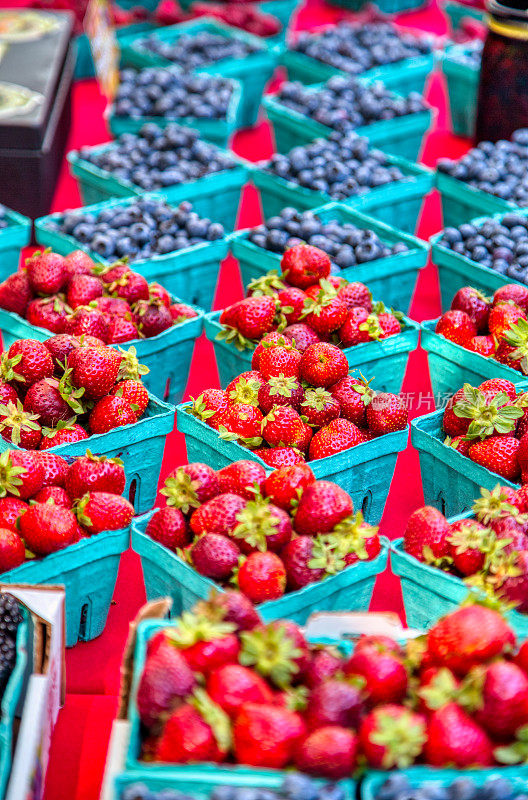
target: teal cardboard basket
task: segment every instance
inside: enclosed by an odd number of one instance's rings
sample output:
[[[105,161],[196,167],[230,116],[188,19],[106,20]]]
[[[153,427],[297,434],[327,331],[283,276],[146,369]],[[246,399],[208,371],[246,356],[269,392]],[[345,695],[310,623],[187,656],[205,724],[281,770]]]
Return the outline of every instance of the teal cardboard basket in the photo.
[[[407,245],[409,251],[340,270],[339,275],[349,281],[357,281],[366,283],[375,297],[382,298],[386,305],[408,313],[412,300],[419,271],[426,265],[428,252],[428,244],[413,236],[372,218],[343,204],[333,202],[316,209],[317,217],[325,222],[351,223],[360,228],[373,230],[385,244],[391,246],[400,241]],[[231,251],[234,257],[238,259],[243,285],[247,288],[251,280],[258,278],[272,270],[276,270],[280,274],[281,255],[261,248],[249,241],[247,230],[235,233],[231,240]]]
[[[310,584],[300,590],[288,593],[276,600],[265,602],[256,607],[265,622],[279,619],[290,619],[301,625],[305,624],[310,615],[318,611],[368,611],[377,574],[383,572],[387,566],[388,540],[382,537],[382,551],[373,561],[361,561],[322,581]],[[208,597],[212,590],[223,591],[221,586],[200,574],[177,555],[145,533],[148,522],[154,511],[134,520],[131,541],[132,548],[141,558],[147,600],[170,596],[174,602],[171,611],[172,616],[180,615],[183,611],[192,609],[197,602]]]
[[[498,378],[509,380],[521,387],[528,386],[528,376],[493,359],[471,351],[434,332],[438,320],[430,320],[421,323],[421,345],[428,355],[429,370],[434,397],[443,396],[445,400],[449,399],[466,381],[475,387],[487,379]]]
[[[268,37],[264,40],[269,43],[277,44],[281,44],[286,40],[288,29],[291,27],[292,19],[295,13],[299,0],[262,0],[259,2],[252,2],[252,7],[263,14],[270,15],[276,18],[281,23],[282,29],[274,36]],[[190,6],[193,0],[179,0],[179,4],[183,10],[187,10]]]
[[[376,121],[356,129],[357,134],[368,138],[370,145],[381,149],[388,153],[414,161],[418,159],[426,131],[430,128],[433,114],[430,108],[416,113],[398,117],[393,119]],[[334,130],[286,106],[275,96],[268,96],[262,101],[269,120],[273,125],[276,150],[280,153],[288,153],[293,147],[303,145],[317,138],[328,138]],[[311,86],[309,92],[318,93],[324,85]]]
[[[398,454],[407,447],[408,428],[379,437],[331,456],[308,462],[317,480],[330,480],[341,486],[352,498],[355,510],[361,510],[369,523],[376,523],[380,521],[390,488]],[[250,450],[234,442],[222,440],[216,431],[186,411],[192,404],[187,403],[177,406],[177,429],[185,435],[188,462],[204,461],[215,469],[220,469],[236,460],[249,459],[263,465],[269,474],[273,469]]]
[[[194,307],[199,316],[187,320],[164,331],[155,337],[132,340],[113,347],[127,349],[132,346],[136,348],[136,352],[139,362],[149,368],[150,372],[142,377],[142,381],[150,393],[173,404],[179,403],[183,397],[189,374],[195,340],[202,334],[204,313],[200,308]],[[30,338],[44,341],[53,335],[49,330],[32,325],[26,320],[11,312],[0,308],[0,328],[4,350],[8,349],[15,340],[23,338]],[[172,297],[173,302],[180,302],[179,298]]]
[[[441,617],[453,611],[468,597],[469,588],[461,578],[422,562],[405,552],[401,538],[391,542],[391,565],[393,573],[400,578],[406,616],[408,626],[427,630]],[[513,610],[508,613],[508,620],[520,641],[528,637],[528,616]],[[452,522],[461,517],[456,517]]]
[[[486,18],[486,14],[483,10],[471,7],[471,6],[465,3],[455,2],[446,2],[444,5],[444,9],[450,21],[452,29],[455,31],[461,26],[461,21],[465,18],[473,19],[484,22]]]
[[[277,65],[278,53],[262,39],[237,28],[231,27],[213,18],[203,17],[198,20],[194,20],[160,29],[149,35],[167,44],[176,44],[180,37],[207,32],[253,45],[257,51],[247,55],[242,59],[225,59],[192,71],[220,75],[225,78],[237,79],[241,87],[241,97],[236,120],[237,129],[254,125],[257,120],[263,93],[266,85],[271,78]],[[143,35],[132,34],[121,39],[121,60],[124,65],[137,67],[154,66],[169,66],[174,63],[142,46]]]
[[[405,316],[402,322],[403,328],[401,333],[383,340],[364,343],[343,349],[348,361],[350,374],[362,374],[369,379],[375,378],[376,389],[399,394],[403,382],[409,353],[417,349],[420,325]],[[236,376],[250,369],[254,349],[237,350],[233,343],[227,343],[224,339],[218,340],[217,335],[224,329],[218,320],[222,312],[207,314],[204,320],[204,328],[207,338],[213,343],[221,384],[224,389]]]
[[[454,133],[461,136],[473,137],[475,128],[477,100],[480,69],[475,67],[472,62],[468,61],[467,54],[468,46],[456,45],[446,49],[442,56],[442,70],[446,79],[451,117],[451,124]]]
[[[515,204],[497,197],[489,193],[485,192],[442,172],[436,171],[436,186],[441,196],[443,220],[444,227],[452,226],[456,227],[479,217],[503,213],[517,208]]]
[[[240,197],[243,187],[247,180],[248,172],[246,162],[230,153],[236,165],[231,169],[206,175],[199,179],[163,189],[163,194],[171,204],[178,204],[184,201],[191,202],[195,211],[202,217],[213,218],[224,226],[226,231],[234,230],[238,214]],[[138,186],[98,167],[82,157],[79,151],[70,151],[67,156],[70,166],[70,171],[77,181],[83,203],[89,205],[115,198],[145,195],[146,191]],[[115,148],[115,143],[84,149],[96,154]],[[218,202],[218,197],[222,197],[222,203]]]
[[[360,11],[364,6],[373,4],[381,14],[396,14],[418,9],[428,4],[429,0],[374,0],[374,2],[371,0],[332,0],[332,4],[340,6],[355,12]]]
[[[388,155],[388,162],[393,166],[398,166],[404,174],[404,179],[371,190],[364,194],[352,196],[339,202],[348,207],[362,211],[380,221],[409,233],[414,233],[424,197],[433,187],[434,175],[430,170],[395,156]],[[266,219],[279,213],[285,206],[292,206],[298,210],[313,209],[331,202],[333,198],[328,194],[309,189],[265,171],[266,162],[260,162],[252,173],[252,180],[259,190],[261,198],[263,213]]]
[[[75,71],[74,76],[76,80],[86,79],[95,77],[95,68],[88,37],[84,34],[79,34],[75,37],[76,59]],[[127,35],[133,32],[137,34],[141,32],[145,33],[154,29],[158,26],[150,22],[138,22],[125,26],[114,28],[118,44],[122,36]],[[131,0],[129,7],[137,6],[137,0]],[[125,7],[126,0],[122,0],[119,4]],[[153,10],[155,10],[158,0],[154,0]]]
[[[16,645],[16,661],[4,691],[0,707],[0,797],[4,798],[10,775],[15,742],[15,716],[19,716],[18,710],[20,702],[23,697],[23,692],[29,670],[29,655],[32,650],[32,627],[29,620],[29,615],[24,606],[20,606],[23,619],[17,628]]]
[[[372,68],[361,74],[362,78],[371,81],[382,81],[387,88],[404,95],[414,91],[423,92],[428,75],[434,70],[435,60],[433,53],[426,55],[422,55],[392,64]],[[285,49],[281,56],[281,63],[287,68],[288,80],[301,82],[308,85],[324,82],[334,74],[349,74],[304,54],[291,49]]]
[[[132,117],[117,115],[113,103],[108,107],[105,113],[109,130],[115,139],[123,133],[138,133],[145,123],[153,123],[163,128],[175,122],[181,125],[198,130],[202,138],[222,147],[227,147],[228,143],[238,126],[239,110],[241,99],[241,87],[238,81],[230,80],[233,87],[231,98],[228,106],[225,118],[215,119],[209,119],[202,117],[136,116]]]
[[[473,769],[435,768],[422,765],[416,765],[403,770],[397,770],[407,776],[412,788],[418,788],[425,783],[430,783],[437,787],[448,787],[454,780],[464,777],[469,777],[477,786],[482,786],[488,778],[508,778],[511,782],[516,793],[525,793],[528,777],[528,769],[524,767],[500,767]],[[376,800],[377,794],[390,773],[381,771],[369,770],[361,782],[359,796],[360,800]]]
[[[229,254],[229,240],[225,237],[215,241],[201,243],[179,251],[131,262],[131,268],[142,274],[149,281],[159,281],[171,294],[203,309],[210,310],[213,302],[221,261]],[[106,264],[110,262],[87,248],[71,236],[55,231],[52,225],[63,217],[63,211],[43,217],[35,221],[35,234],[39,244],[50,247],[56,252],[65,255],[78,248],[86,251],[97,262]],[[96,213],[103,209],[124,207],[136,199],[132,197],[111,200],[85,207],[84,211]],[[159,193],[143,195],[166,200],[166,195]]]
[[[411,425],[411,442],[419,454],[424,500],[424,504],[435,506],[447,517],[455,516],[471,509],[475,498],[480,495],[480,488],[493,489],[498,483],[516,488],[517,485],[475,463],[452,447],[444,444],[445,436],[442,429],[443,408],[412,420]]]
[[[110,607],[117,577],[121,554],[128,549],[130,538],[130,526],[116,531],[107,531],[84,539],[64,549],[40,559],[29,560],[20,566],[0,575],[0,581],[7,584],[52,585],[65,585],[66,646],[72,647],[79,641],[87,641],[95,638],[103,632]],[[53,452],[59,452],[58,448]]]
[[[20,254],[20,249],[29,244],[31,237],[31,229],[32,223],[30,219],[10,209],[6,209],[6,219],[8,223],[7,227],[0,229],[0,281],[2,281],[12,273],[16,271],[18,267]]]

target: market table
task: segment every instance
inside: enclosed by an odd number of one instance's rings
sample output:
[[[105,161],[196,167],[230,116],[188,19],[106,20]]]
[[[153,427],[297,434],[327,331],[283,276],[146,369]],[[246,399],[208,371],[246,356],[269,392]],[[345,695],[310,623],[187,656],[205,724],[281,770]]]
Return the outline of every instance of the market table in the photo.
[[[113,601],[105,632],[96,640],[78,645],[67,652],[67,699],[58,721],[52,746],[45,800],[97,800],[103,775],[108,737],[117,706],[120,661],[130,622],[145,598],[139,558],[130,551],[123,556]],[[380,532],[391,539],[401,536],[409,514],[423,503],[417,452],[408,447],[399,457]],[[73,124],[69,148],[101,143],[109,139],[103,117],[104,103],[95,81],[84,81],[75,85]],[[468,141],[449,135],[444,86],[440,77],[435,74],[428,87],[426,98],[438,111],[435,129],[426,138],[422,162],[433,167],[440,156],[460,157],[468,148]],[[410,416],[415,417],[433,409],[426,355],[420,350],[411,355],[403,388],[408,395]],[[438,285],[435,267],[429,264],[421,273],[409,316],[419,321],[436,317],[440,310]],[[212,345],[202,336],[196,345],[187,394],[195,396],[206,387],[219,385]],[[269,127],[264,121],[254,128],[237,134],[233,145],[236,152],[254,162],[267,157],[273,152]],[[397,22],[422,31],[441,35],[446,33],[446,20],[434,1],[428,8],[398,17]],[[317,0],[307,0],[297,17],[297,27],[310,28],[343,18],[346,14]],[[236,262],[228,258],[223,265],[214,308],[220,308],[240,298],[242,291]],[[385,573],[378,580],[371,609],[402,612],[402,602],[397,579]],[[65,164],[55,198],[53,210],[61,210],[81,205],[77,187]],[[441,228],[440,199],[434,195],[426,200],[417,234],[424,240]],[[183,437],[175,431],[167,440],[160,484],[174,467],[186,461]],[[247,188],[238,227],[257,224],[262,220],[256,191]]]

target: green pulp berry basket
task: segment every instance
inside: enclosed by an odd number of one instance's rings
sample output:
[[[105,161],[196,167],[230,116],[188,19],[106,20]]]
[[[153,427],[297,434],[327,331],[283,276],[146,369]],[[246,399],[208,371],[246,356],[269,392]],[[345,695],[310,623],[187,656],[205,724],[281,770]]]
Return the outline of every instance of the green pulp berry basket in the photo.
[[[339,202],[343,205],[361,211],[387,224],[409,233],[414,233],[424,197],[433,187],[434,175],[430,170],[397,157],[388,155],[388,161],[391,165],[400,167],[404,175],[404,179],[374,189],[361,195],[355,195]],[[285,206],[291,206],[300,211],[317,208],[334,200],[330,195],[309,189],[265,171],[266,162],[261,162],[252,173],[252,180],[259,190],[265,219],[280,213]]]
[[[509,778],[516,793],[525,793],[527,784],[528,772],[527,767],[498,767],[475,769],[434,768],[423,765],[416,765],[397,772],[406,774],[413,789],[419,788],[424,784],[432,783],[436,787],[447,787],[455,780],[464,777],[468,777],[478,786],[482,786],[488,778]],[[390,773],[381,771],[369,770],[360,785],[360,800],[375,800],[379,791]]]
[[[411,304],[418,274],[427,262],[428,245],[419,239],[396,229],[345,205],[333,202],[316,209],[316,213],[319,219],[324,222],[336,221],[341,224],[349,223],[363,229],[369,229],[376,233],[388,247],[400,242],[407,245],[409,251],[340,270],[338,275],[349,281],[357,281],[365,283],[376,297],[382,297],[387,306],[401,309],[407,314]],[[261,248],[249,241],[247,230],[235,233],[231,239],[231,252],[239,262],[243,285],[247,287],[251,280],[258,278],[274,269],[280,274],[281,255]]]
[[[220,263],[228,254],[229,246],[227,237],[214,241],[201,243],[179,251],[131,262],[131,268],[140,273],[149,281],[159,281],[172,295],[206,310],[210,310],[214,299]],[[52,228],[64,216],[62,212],[43,217],[35,221],[35,234],[38,242],[61,254],[65,255],[78,248],[86,251],[97,262],[107,264],[111,261],[103,258],[69,235],[57,231]],[[107,201],[83,208],[85,212],[97,213],[103,209],[125,207],[136,200],[135,196]],[[165,194],[152,193],[143,196],[167,201],[169,205],[175,205],[166,200]]]
[[[23,695],[23,691],[29,669],[29,655],[32,650],[31,638],[32,634],[28,611],[24,607],[20,606],[23,619],[17,628],[16,645],[16,661],[4,691],[0,707],[0,797],[4,798],[11,770],[15,739],[15,716],[18,716],[18,708]]]
[[[434,397],[443,396],[445,400],[449,399],[464,383],[468,382],[473,385],[478,385],[484,380],[494,378],[502,378],[519,385],[519,388],[528,388],[528,376],[493,359],[471,351],[435,332],[436,325],[439,320],[431,320],[421,323],[421,345],[428,355],[429,371]]]
[[[473,19],[484,22],[486,18],[486,12],[480,9],[475,8],[466,3],[456,2],[446,2],[444,5],[444,9],[449,18],[452,29],[456,31],[461,26],[461,21],[465,18]]]
[[[75,38],[76,57],[75,74],[75,79],[80,80],[95,77],[95,69],[89,41],[87,34],[78,34]],[[149,32],[157,27],[154,23],[148,22],[139,22],[114,28],[118,44],[122,36],[128,35],[133,32],[136,34]],[[136,6],[136,0],[131,0],[130,7]],[[121,0],[120,4],[124,7],[126,0]],[[153,11],[156,7],[156,0],[154,0]]]
[[[277,65],[278,55],[274,48],[268,46],[265,40],[237,28],[230,27],[212,18],[203,17],[196,21],[191,21],[159,29],[150,36],[166,44],[176,44],[181,37],[208,32],[250,44],[255,47],[256,51],[247,55],[242,59],[228,58],[192,71],[220,75],[225,78],[233,78],[239,82],[241,87],[241,98],[236,121],[237,128],[244,128],[255,124],[257,120],[261,101],[265,86],[271,78]],[[157,54],[142,46],[143,36],[132,35],[121,38],[121,58],[124,65],[137,67],[154,66],[170,66],[173,62]]]
[[[149,402],[145,413],[136,423],[119,427],[102,434],[97,434],[76,442],[59,445],[50,448],[51,452],[66,458],[84,456],[87,448],[96,455],[104,455],[122,459],[126,475],[126,485],[123,494],[133,503],[136,513],[143,513],[154,505],[165,444],[165,437],[173,431],[175,408],[149,394]],[[0,438],[0,452],[10,449],[22,449]]]
[[[422,55],[391,64],[370,69],[361,74],[361,77],[370,81],[381,81],[389,89],[405,95],[412,91],[423,92],[427,78],[434,68],[435,58],[432,53],[427,55]],[[300,52],[290,49],[285,49],[281,56],[281,63],[286,67],[289,81],[299,81],[305,84],[323,83],[334,74],[349,74]]]
[[[233,89],[225,117],[217,119],[209,119],[202,117],[139,116],[122,116],[116,114],[114,102],[109,106],[106,112],[107,124],[114,139],[124,133],[138,133],[145,123],[153,123],[163,128],[175,122],[181,125],[198,130],[202,138],[222,147],[227,147],[229,140],[237,129],[241,99],[241,87],[238,81],[230,80]]]
[[[378,523],[381,518],[392,480],[398,453],[407,448],[408,428],[390,433],[328,457],[308,462],[317,480],[333,481],[351,495],[355,510],[361,510],[367,522]],[[252,451],[234,442],[222,440],[216,431],[188,412],[192,404],[187,403],[177,406],[177,429],[185,435],[188,462],[204,461],[216,470],[238,460],[249,459],[263,465],[268,473],[273,470]]]
[[[8,223],[7,227],[0,229],[0,281],[2,281],[18,269],[20,249],[29,244],[31,236],[31,226],[32,224],[30,219],[10,209],[6,209],[6,219]]]
[[[135,347],[138,361],[149,368],[150,372],[142,377],[142,381],[151,394],[175,404],[179,403],[183,397],[189,374],[195,341],[202,334],[204,313],[199,307],[193,307],[198,315],[166,330],[154,337],[132,340],[113,347],[126,349]],[[16,339],[29,338],[44,341],[53,335],[51,331],[31,324],[16,314],[0,308],[0,328],[4,350],[8,349]],[[180,302],[179,298],[172,297],[172,302]]]
[[[20,566],[0,575],[0,582],[9,584],[50,585],[65,585],[66,646],[72,647],[79,641],[88,641],[100,635],[104,630],[114,591],[121,555],[128,549],[130,538],[130,526],[116,531],[106,531],[82,540],[64,549],[40,559],[29,560]]]
[[[388,153],[414,161],[418,160],[425,134],[431,125],[432,115],[431,108],[422,111],[388,120],[376,121],[356,129],[357,134],[368,138],[370,145],[381,149]],[[327,138],[333,133],[333,129],[314,120],[286,106],[275,96],[266,96],[263,102],[269,120],[273,125],[276,150],[280,153],[287,153],[294,147],[306,144],[317,138]],[[309,91],[315,94],[322,89],[324,85],[310,87]]]
[[[444,173],[437,171],[436,178],[436,186],[441,196],[443,220],[444,227],[453,226],[457,227],[463,223],[468,222],[478,217],[503,213],[516,208],[515,204],[501,199],[489,193],[471,186]]]
[[[221,223],[227,232],[234,230],[238,213],[241,191],[247,180],[248,171],[245,162],[233,155],[235,166],[231,169],[206,175],[196,180],[163,189],[163,194],[171,204],[178,204],[184,201],[190,201],[198,216],[211,218]],[[114,198],[140,196],[148,193],[140,187],[124,179],[119,178],[84,159],[79,151],[70,151],[67,156],[72,174],[76,178],[84,205],[94,204]],[[98,154],[107,150],[115,149],[115,143],[85,149],[84,151]],[[221,196],[222,202],[217,201]]]
[[[322,581],[311,584],[298,591],[288,593],[276,600],[265,602],[256,607],[265,622],[279,619],[290,619],[301,625],[305,624],[309,616],[317,611],[368,611],[377,574],[383,572],[387,566],[388,540],[383,538],[381,553],[371,561],[361,561]],[[212,590],[223,591],[221,586],[200,574],[177,555],[145,533],[148,521],[155,512],[150,512],[134,520],[131,541],[132,548],[141,558],[146,593],[148,601],[169,595],[173,601],[171,616],[179,615],[185,610],[190,610],[200,600],[208,598]]]
[[[408,626],[427,630],[441,617],[454,610],[468,597],[469,588],[461,578],[422,562],[405,552],[402,538],[391,542],[391,565],[393,573],[400,577],[406,617]],[[528,616],[512,610],[508,614],[508,620],[520,641],[528,638]],[[458,516],[448,521],[452,522],[462,517]]]
[[[343,349],[349,364],[349,372],[357,376],[362,374],[369,379],[374,377],[377,390],[386,392],[399,393],[403,382],[409,353],[414,351],[418,346],[419,330],[420,325],[405,316],[402,322],[403,329],[401,333],[383,340],[364,343]],[[254,348],[240,351],[232,344],[216,337],[224,330],[218,320],[222,312],[218,311],[205,316],[204,323],[205,335],[213,343],[221,384],[224,389],[236,376],[250,369]]]
[[[473,137],[475,126],[478,89],[480,70],[467,60],[467,46],[460,46],[456,45],[447,49],[442,57],[442,70],[446,79],[453,132],[459,136]]]
[[[442,429],[443,409],[416,418],[411,423],[411,442],[419,455],[425,505],[435,506],[447,517],[455,516],[471,509],[474,499],[479,496],[481,487],[492,490],[498,483],[518,488],[516,484],[477,464],[448,445],[444,444],[445,436]]]

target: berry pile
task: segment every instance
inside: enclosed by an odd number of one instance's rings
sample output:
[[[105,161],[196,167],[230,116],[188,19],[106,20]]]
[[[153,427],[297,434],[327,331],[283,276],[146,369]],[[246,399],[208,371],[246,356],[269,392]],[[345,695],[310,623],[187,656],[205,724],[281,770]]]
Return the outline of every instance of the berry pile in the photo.
[[[146,533],[179,555],[202,575],[226,585],[236,583],[242,592],[255,604],[277,599],[287,591],[295,591],[336,573],[361,560],[372,560],[381,552],[378,529],[364,522],[361,512],[354,514],[352,499],[338,485],[325,481],[316,481],[310,468],[304,464],[283,467],[266,476],[265,468],[252,460],[233,463],[216,472],[205,464],[195,463],[179,467],[169,476],[161,493],[167,498],[167,506],[156,511],[148,522]]]
[[[227,114],[234,87],[232,82],[221,77],[204,74],[185,74],[178,65],[165,68],[146,68],[142,70],[124,69],[120,74],[120,81],[113,108],[115,115],[136,118],[147,116],[162,117],[173,119],[195,118],[208,119],[224,119]]]
[[[263,13],[257,8],[253,7],[251,2],[236,2],[220,4],[193,2],[193,13],[199,16],[203,15],[215,18],[233,27],[239,28],[257,36],[265,38],[277,35],[283,29],[280,21],[272,15]]]
[[[528,288],[519,284],[505,284],[496,291],[492,299],[486,297],[479,291],[471,287],[462,287],[455,295],[451,304],[451,309],[443,314],[438,321],[435,332],[469,350],[491,358],[525,374],[528,372],[528,317]]]
[[[368,140],[354,133],[342,134],[334,131],[328,139],[317,139],[307,145],[293,148],[287,155],[275,154],[264,166],[265,170],[283,179],[318,192],[326,193],[335,200],[342,200],[352,196],[366,193],[370,190],[406,178],[399,167],[391,165],[386,155],[379,150],[369,148]]]
[[[192,210],[192,204],[185,200],[177,207],[172,207],[162,200],[148,197],[142,197],[130,202],[93,212],[81,209],[67,212],[58,221],[50,220],[46,223],[48,228],[68,235],[107,261],[126,257],[131,262],[147,259],[188,248],[194,245],[223,238],[224,234],[223,225],[202,217]]]
[[[148,284],[145,278],[122,261],[108,267],[97,265],[83,252],[75,251],[64,257],[50,251],[37,252],[27,260],[25,268],[14,273],[0,284],[0,307],[27,319],[31,324],[48,330],[56,334],[89,335],[95,336],[105,344],[115,344],[155,336],[168,329],[198,315],[194,308],[182,303],[173,303],[167,291],[159,283]]]
[[[507,380],[496,378],[486,380],[476,388],[467,383],[453,395],[446,407],[443,416],[443,430],[448,438],[445,443],[473,461],[508,480],[515,481],[522,477],[524,482],[528,482],[528,437],[524,437],[528,430],[528,394],[518,393],[515,385]]]
[[[528,794],[517,791],[508,778],[500,776],[491,776],[485,780],[483,784],[479,786],[470,776],[462,776],[454,779],[451,783],[444,787],[433,781],[424,781],[416,788],[412,788],[408,778],[405,774],[396,772],[387,779],[376,793],[375,800],[433,800],[487,800],[528,800]]]
[[[217,337],[233,343],[239,350],[252,349],[269,334],[280,332],[301,352],[317,342],[332,341],[342,349],[371,341],[384,339],[401,333],[400,312],[387,312],[382,302],[373,304],[370,290],[361,282],[352,282],[330,275],[331,263],[327,254],[309,245],[300,244],[286,251],[281,260],[282,277],[274,270],[249,284],[249,296],[223,310],[219,318],[223,328]]]
[[[262,224],[251,229],[248,234],[249,241],[263,249],[282,254],[287,249],[304,242],[322,250],[330,256],[332,264],[332,272],[336,272],[336,268],[343,269],[408,251],[407,245],[401,241],[391,246],[384,243],[373,230],[359,228],[351,222],[340,222],[337,218],[323,222],[312,209],[300,212],[291,207],[285,207],[278,215],[271,217]]]
[[[500,219],[489,218],[479,223],[465,223],[457,227],[445,227],[438,244],[510,278],[528,284],[528,217],[510,211]]]
[[[15,598],[8,594],[0,593],[0,699],[3,695],[8,681],[16,662],[16,641],[18,628],[23,619],[18,602]]]
[[[475,517],[456,521],[451,523],[435,508],[427,506],[416,511],[409,518],[404,536],[404,550],[420,561],[440,568],[466,580],[468,585],[485,591],[487,595],[496,598],[522,613],[528,614],[528,486],[524,485],[518,490],[498,485],[491,491],[481,489],[481,497],[475,501],[473,508]]]
[[[430,53],[432,49],[430,44],[425,38],[399,32],[392,24],[379,22],[364,24],[360,26],[342,22],[329,28],[322,33],[300,33],[292,49],[352,75],[358,75],[372,68],[398,62],[407,59]]]
[[[208,31],[203,31],[190,34],[184,34],[180,36],[173,42],[165,41],[154,34],[137,41],[137,47],[150,52],[176,64],[183,69],[190,71],[228,59],[244,59],[253,54],[260,51],[261,47],[254,43],[241,38],[229,37],[225,35]]]
[[[337,784],[321,784],[308,776],[297,773],[292,773],[286,776],[282,784],[278,789],[232,786],[219,784],[211,792],[209,800],[345,800],[344,790]],[[166,789],[160,792],[152,792],[143,784],[134,784],[126,789],[120,796],[120,800],[195,800],[196,795],[188,795],[180,790],[172,789]]]
[[[350,657],[327,645],[310,646],[297,623],[279,620],[264,625],[245,597],[233,591],[202,603],[150,638],[136,696],[137,708],[145,733],[142,756],[151,762],[180,763],[229,761],[249,766],[282,769],[293,765],[302,772],[332,779],[350,777],[360,763],[375,769],[405,768],[418,761],[434,766],[467,767],[522,762],[526,755],[526,730],[528,723],[528,642],[516,652],[514,633],[497,611],[478,605],[468,605],[442,618],[422,637],[402,646],[386,636],[361,636]]]
[[[437,164],[438,170],[471,186],[491,194],[503,200],[512,202],[521,207],[528,207],[528,129],[519,129],[512,134],[512,141],[502,140],[495,143],[482,141],[459,160],[439,159]]]
[[[117,530],[128,526],[134,514],[134,507],[121,495],[125,487],[125,474],[121,460],[94,456],[89,452],[69,463],[62,457],[53,453],[6,450],[0,456],[0,573],[17,567],[29,558],[49,555],[81,540],[108,530]]]
[[[345,132],[381,120],[387,120],[423,111],[426,106],[420,93],[414,92],[405,97],[398,96],[386,89],[383,83],[365,85],[351,77],[334,75],[316,92],[299,82],[284,83],[276,97],[283,105],[328,127],[340,132]]]
[[[152,123],[144,124],[138,134],[126,133],[121,135],[113,145],[97,152],[93,152],[93,148],[80,148],[80,156],[100,169],[127,183],[132,184],[148,191],[160,189],[196,180],[204,176],[233,168],[235,163],[231,156],[220,150],[214,145],[201,140],[197,131],[180,126],[174,123],[162,128]]]
[[[0,364],[0,436],[6,441],[27,450],[44,450],[64,444],[83,440],[94,434],[104,433],[120,426],[134,424],[143,416],[149,402],[149,395],[140,378],[148,369],[137,362],[134,347],[127,352],[106,346],[100,339],[90,334],[79,331],[79,335],[58,334],[43,342],[31,339],[21,339],[14,342],[2,356]]]

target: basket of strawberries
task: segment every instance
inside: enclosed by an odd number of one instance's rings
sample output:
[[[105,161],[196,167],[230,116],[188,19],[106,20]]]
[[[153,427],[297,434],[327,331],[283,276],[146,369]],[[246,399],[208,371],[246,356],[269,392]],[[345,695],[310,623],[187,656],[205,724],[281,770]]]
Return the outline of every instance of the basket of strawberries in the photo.
[[[243,459],[216,471],[205,464],[195,463],[179,467],[168,477],[161,492],[166,498],[166,505],[134,521],[131,546],[141,557],[148,600],[170,594],[175,612],[191,609],[198,600],[206,598],[212,589],[228,588],[236,585],[254,603],[265,620],[287,618],[303,624],[315,610],[368,610],[377,574],[385,569],[387,561],[387,542],[379,537],[377,528],[364,522],[362,512],[355,513],[351,498],[337,485],[327,481],[317,481],[307,463],[279,468],[267,475],[263,465]]]
[[[189,374],[194,342],[202,332],[203,312],[199,308],[181,302],[157,282],[148,283],[145,277],[131,269],[127,262],[118,262],[107,267],[97,264],[84,252],[77,250],[65,256],[46,250],[34,253],[26,262],[25,268],[14,273],[0,284],[0,325],[4,348],[8,349],[16,339],[29,338],[45,341],[51,333],[94,336],[102,342],[118,348],[125,343],[135,347],[137,356],[148,369],[142,382],[156,396],[177,403],[182,399]]]
[[[302,353],[313,343],[332,340],[345,353],[350,371],[366,372],[377,377],[377,386],[381,391],[400,392],[409,353],[418,346],[418,325],[398,312],[388,311],[382,303],[373,303],[371,291],[363,284],[331,275],[331,261],[327,254],[309,245],[300,244],[287,250],[281,260],[281,276],[275,270],[249,284],[248,297],[221,311],[207,315],[205,319],[205,333],[214,344],[221,385],[226,386],[238,375],[255,367],[258,356],[257,347],[280,333]]]
[[[104,630],[115,584],[121,555],[128,547],[134,506],[122,495],[125,489],[125,471],[120,459],[93,455],[88,449],[85,455],[67,459],[51,451],[8,449],[0,454],[0,581],[4,584],[64,584],[66,596],[66,644],[71,647],[79,641],[93,639]]]

